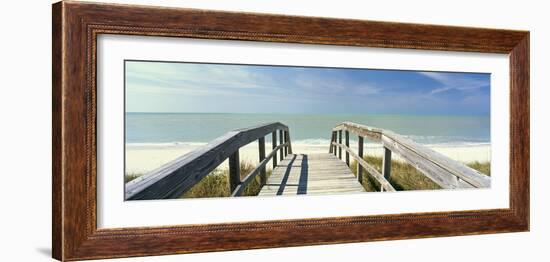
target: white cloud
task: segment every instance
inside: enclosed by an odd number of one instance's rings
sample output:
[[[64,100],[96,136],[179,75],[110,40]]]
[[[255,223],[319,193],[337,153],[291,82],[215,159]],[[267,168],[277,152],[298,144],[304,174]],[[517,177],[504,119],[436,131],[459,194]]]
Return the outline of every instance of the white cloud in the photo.
[[[131,61],[127,63],[127,76],[130,80],[141,81],[146,81],[157,84],[159,86],[169,86],[176,87],[184,85],[187,86],[198,86],[220,88],[250,89],[263,88],[261,82],[264,78],[256,73],[250,72],[244,67],[231,67],[219,65],[212,65],[177,63],[164,63],[138,62]]]
[[[455,89],[453,87],[445,86],[446,87],[437,88],[430,91],[430,94],[435,94],[444,92]]]
[[[306,91],[311,92],[325,94],[335,94],[343,91],[346,87],[345,83],[337,79],[328,79],[320,77],[309,75],[302,75],[298,74],[293,82],[299,88]]]
[[[355,87],[355,93],[359,95],[364,95],[362,96],[377,94],[381,91],[381,88],[376,87],[372,85],[366,84],[363,85]]]
[[[429,94],[432,95],[449,91],[454,90],[464,91],[473,90],[485,87],[490,84],[486,81],[464,77],[457,77],[457,75],[451,76],[452,73],[426,72],[417,72],[420,74],[427,77],[439,82],[441,86],[430,91]]]
[[[379,94],[382,89],[374,85],[367,83],[357,83],[344,78],[328,78],[320,76],[304,75],[298,75],[294,82],[298,88],[316,94],[331,94],[354,95],[360,95],[364,96],[368,95]]]

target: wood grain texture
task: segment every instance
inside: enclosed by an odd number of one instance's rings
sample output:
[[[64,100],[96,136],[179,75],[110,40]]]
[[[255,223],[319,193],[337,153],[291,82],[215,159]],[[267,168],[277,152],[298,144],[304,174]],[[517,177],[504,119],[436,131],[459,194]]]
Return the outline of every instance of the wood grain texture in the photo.
[[[413,157],[415,156],[430,160],[431,163],[437,165],[443,169],[441,173],[447,173],[451,176],[455,176],[457,177],[466,184],[468,184],[472,187],[485,188],[490,187],[490,178],[482,173],[448,157],[429,148],[416,143],[413,141],[390,131],[385,130],[382,137],[383,144],[387,147],[397,147],[404,153],[401,156],[407,155]],[[421,163],[413,162],[412,164],[417,165]]]
[[[231,196],[241,196],[244,191],[249,183],[252,182],[255,177],[260,173],[262,169],[265,170],[265,167],[269,161],[269,160],[278,158],[277,157],[277,151],[287,147],[288,143],[284,143],[286,144],[281,144],[275,147],[271,153],[266,157],[248,174],[242,180],[234,191],[232,188],[232,192]],[[265,181],[265,177],[261,180]],[[262,185],[265,184],[262,181]]]
[[[519,31],[336,19],[250,14],[184,9],[73,2],[61,2],[53,5],[52,82],[52,129],[53,214],[52,255],[58,260],[73,260],[228,250],[368,241],[489,233],[527,231],[529,225],[529,32]],[[510,208],[491,210],[307,219],[258,222],[113,229],[98,229],[96,225],[96,93],[96,42],[98,34],[118,34],[276,42],[433,50],[502,53],[510,55],[511,114],[510,119]]]
[[[374,142],[381,142],[381,138],[383,130],[379,128],[362,125],[351,122],[345,122],[340,124],[333,128],[334,131],[338,131],[339,132],[342,130],[347,130],[353,133],[368,139]]]
[[[305,195],[340,193],[356,193],[365,192],[364,188],[357,180],[347,165],[331,154],[325,153],[320,154],[292,154],[285,157],[273,171],[266,184],[260,191],[259,196]]]
[[[62,84],[62,73],[63,69],[62,52],[63,35],[62,32],[61,5],[54,5],[52,9],[52,64],[52,155],[52,217],[52,257],[60,258],[63,252],[62,240],[63,238],[63,223],[62,204],[63,200],[62,175],[62,140],[61,136],[62,128]]]
[[[349,131],[346,130],[345,133],[345,143],[346,147],[349,147]],[[349,167],[350,165],[349,152],[346,151],[345,158],[346,165]]]
[[[240,163],[238,155],[238,149],[277,130],[282,134],[284,130],[288,130],[287,126],[279,122],[275,122],[231,131],[213,140],[206,145],[173,160],[148,173],[125,184],[125,199],[129,200],[148,199],[146,200],[157,199],[177,198],[200,181],[229,157],[230,171],[230,183],[231,193],[240,183]],[[282,157],[283,147],[280,151]]]
[[[363,156],[364,140],[362,136],[358,136],[358,155],[359,159],[363,159],[364,155]],[[363,177],[362,173],[363,169],[361,165],[357,165],[357,169],[356,174],[357,172],[357,178],[358,182],[362,184],[363,182]],[[332,145],[331,146],[332,148]]]
[[[396,153],[419,171],[424,175],[443,188],[447,189],[466,188],[473,188],[473,186],[467,183],[463,182],[459,182],[453,174],[443,167],[417,154],[413,151],[408,149],[407,147],[403,147],[396,143],[393,143],[384,136],[383,141],[384,148],[387,148]],[[382,163],[386,165],[386,162]]]
[[[230,192],[232,192],[241,184],[240,163],[239,149],[237,149],[234,153],[230,155],[228,160],[229,170],[229,182]],[[199,179],[197,182],[200,181]]]
[[[392,152],[387,147],[383,147],[383,151],[384,151],[383,155],[382,166],[382,174],[385,179],[390,179],[391,173],[391,158]]]
[[[530,44],[529,32],[526,32],[523,38],[519,41],[510,54],[510,155],[510,206],[521,224],[527,231],[529,228],[529,216],[530,204],[529,195],[530,189],[529,185],[530,181],[530,109],[529,101],[530,93]]]
[[[266,159],[265,152],[265,137],[262,137],[258,139],[259,160],[260,162],[261,163]],[[265,163],[260,169],[260,184],[263,185],[266,183],[267,178],[266,167]]]
[[[358,164],[358,166],[360,166],[375,179],[379,183],[380,183],[382,189],[386,191],[396,191],[394,188],[385,177],[372,166],[369,164],[361,157],[354,152],[353,153],[352,149],[345,145],[335,143],[335,145],[339,147],[339,148],[343,148],[346,152],[352,156]]]
[[[286,135],[285,140],[287,141],[288,145],[288,146],[284,148],[287,148],[288,150],[288,154],[293,154],[292,145],[290,135],[290,131],[285,131]]]
[[[276,151],[277,143],[277,133],[278,132],[274,131],[272,133],[272,151]],[[274,169],[277,165],[277,156],[273,157],[273,162],[272,160],[273,167]]]
[[[279,145],[284,144],[284,139],[283,130],[279,130]],[[278,151],[280,152],[280,160],[282,161],[284,157],[284,151],[282,150]]]
[[[483,174],[463,164],[415,142],[391,131],[383,129],[350,122],[343,122],[335,127],[333,130],[338,130],[339,133],[349,131],[359,135],[368,137],[374,141],[381,142],[385,149],[384,160],[387,155],[387,149],[397,153],[400,157],[408,162],[421,172],[443,188],[453,189],[454,188],[486,188],[490,187],[490,178]],[[385,173],[389,171],[391,162],[387,161],[383,161]],[[335,144],[339,147],[343,146],[340,141],[340,144]]]
[[[339,130],[338,133],[338,143],[341,144],[342,144],[342,130]],[[338,158],[341,159],[342,159],[342,148],[340,147],[338,147]]]

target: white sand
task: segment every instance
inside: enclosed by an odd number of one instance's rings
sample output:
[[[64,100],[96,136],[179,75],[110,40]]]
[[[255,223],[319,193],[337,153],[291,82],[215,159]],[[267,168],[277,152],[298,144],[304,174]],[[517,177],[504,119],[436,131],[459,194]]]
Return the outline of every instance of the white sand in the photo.
[[[126,145],[126,174],[137,173],[142,174],[152,170],[182,155],[199,148],[202,144],[182,144],[176,145],[169,144],[165,145]],[[455,160],[466,163],[475,161],[484,162],[490,161],[491,152],[489,144],[482,144],[478,145],[434,145],[428,147]],[[297,144],[293,144],[293,153],[300,153],[304,154],[317,153],[328,153],[328,142],[327,145]],[[259,163],[258,147],[257,143],[252,143],[240,149],[240,155],[241,161],[248,161],[252,163]],[[368,144],[365,149],[365,154],[381,156],[382,152],[381,146]],[[270,153],[271,144],[266,142],[266,154]],[[227,168],[227,161],[219,167],[222,168]],[[357,146],[350,146],[357,153]],[[393,156],[392,159],[400,161],[398,157]]]

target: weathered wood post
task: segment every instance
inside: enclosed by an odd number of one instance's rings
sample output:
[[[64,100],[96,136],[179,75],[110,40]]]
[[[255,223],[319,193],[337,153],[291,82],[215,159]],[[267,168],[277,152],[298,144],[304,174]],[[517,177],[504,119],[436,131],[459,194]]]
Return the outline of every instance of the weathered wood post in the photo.
[[[339,130],[338,133],[338,143],[341,144],[342,144],[342,130]],[[339,145],[338,150],[338,155],[339,159],[342,159],[342,149]]]
[[[364,143],[363,138],[362,136],[358,136],[358,154],[361,159],[363,159],[363,149]],[[362,184],[363,179],[362,174],[363,169],[359,163],[357,163],[357,176],[358,182]]]
[[[331,138],[329,148],[329,154],[333,154],[336,155],[335,148],[335,146],[331,143],[336,142],[336,131],[332,131],[331,134]]]
[[[385,179],[389,181],[389,179],[391,175],[391,150],[384,146],[383,148],[384,150],[382,165],[382,175],[383,175]],[[383,188],[384,187],[381,187],[381,191],[384,191]]]
[[[293,154],[292,149],[291,141],[289,133],[289,131],[287,131],[286,134],[286,140],[288,144],[288,152],[289,154]]]
[[[272,150],[276,150],[275,149],[277,146],[277,133],[278,132],[274,131],[272,133]],[[275,154],[272,159],[273,167],[273,169],[276,168],[277,164],[277,155]]]
[[[333,133],[334,137],[332,142],[337,143],[337,131],[333,131]],[[337,146],[335,145],[333,145],[333,150],[334,156],[337,156]]]
[[[280,145],[284,144],[284,139],[283,130],[279,130],[279,143]],[[284,155],[283,157],[284,151],[282,147],[280,150],[280,159],[281,161],[284,159]]]
[[[334,131],[334,143],[338,143],[338,132]],[[338,153],[338,146],[334,145],[334,155],[336,156]]]
[[[261,137],[258,139],[259,151],[259,158],[260,164],[265,158],[265,137]],[[261,168],[260,173],[260,183],[262,186],[266,184],[267,179],[266,174],[266,169],[265,165]]]
[[[237,149],[229,158],[229,177],[230,193],[232,193],[235,189],[241,182],[240,175],[240,167],[239,150]]]
[[[284,136],[284,140],[286,144],[288,141],[288,139],[287,135],[288,131],[283,131]],[[286,157],[288,154],[288,146],[285,146],[284,149],[284,156]]]
[[[349,132],[347,129],[345,132],[345,143],[346,147],[350,148],[349,147]],[[350,165],[349,158],[349,153],[346,149],[345,157],[346,155],[346,164],[349,168]]]

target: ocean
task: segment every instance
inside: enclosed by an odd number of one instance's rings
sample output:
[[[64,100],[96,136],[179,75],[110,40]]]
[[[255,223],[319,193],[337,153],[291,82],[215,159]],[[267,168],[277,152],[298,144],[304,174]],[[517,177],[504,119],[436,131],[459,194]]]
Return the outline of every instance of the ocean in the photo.
[[[388,129],[409,138],[418,143],[428,145],[473,145],[490,143],[490,116],[429,116],[407,115],[328,115],[306,114],[243,114],[221,113],[126,113],[125,124],[125,137],[127,145],[186,144],[204,144],[232,130],[248,127],[270,122],[280,122],[289,126],[291,141],[298,144],[328,145],[330,140],[332,128],[341,122],[348,121],[375,127]],[[271,136],[267,135],[265,140],[270,142]],[[355,140],[353,135],[350,139]]]

